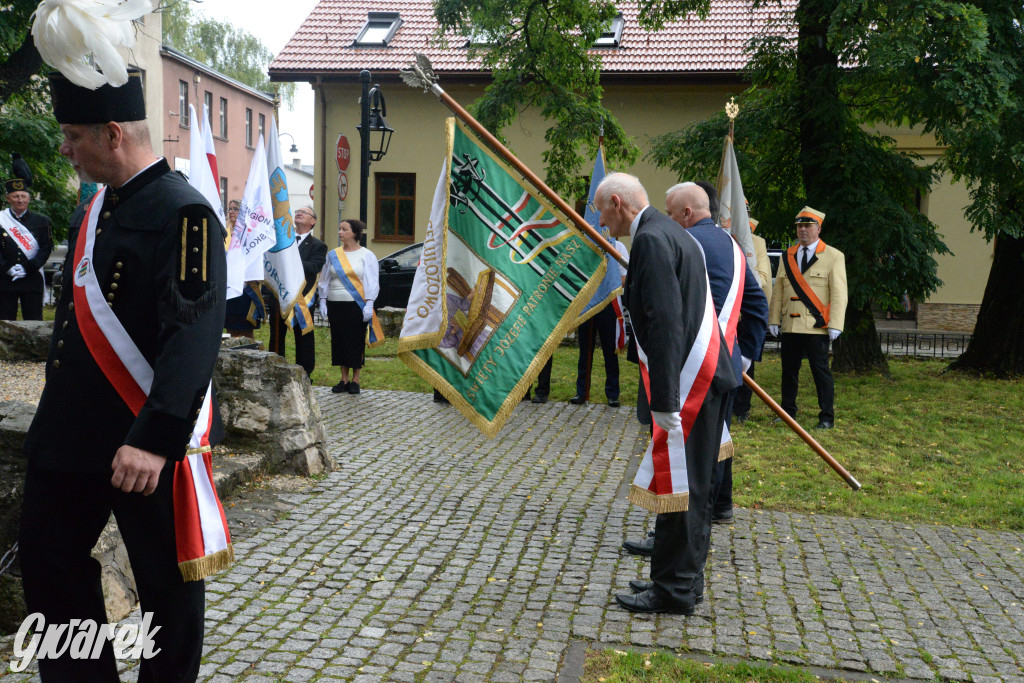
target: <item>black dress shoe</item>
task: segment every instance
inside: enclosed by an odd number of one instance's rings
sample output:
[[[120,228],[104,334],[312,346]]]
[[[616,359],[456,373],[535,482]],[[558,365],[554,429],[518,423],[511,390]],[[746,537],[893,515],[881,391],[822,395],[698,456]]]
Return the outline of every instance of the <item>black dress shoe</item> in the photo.
[[[633,579],[629,581],[629,587],[636,593],[641,593],[653,589],[654,583],[653,581],[646,581],[638,579]],[[696,597],[695,604],[701,604],[704,599],[703,594]]]
[[[615,595],[616,602],[627,611],[646,614],[667,613],[690,615],[694,614],[694,607],[689,607],[673,604],[663,599],[653,590],[648,590],[634,595],[620,594]]]
[[[728,524],[734,522],[734,515],[732,509],[722,513],[716,513],[712,515],[712,523],[717,524]]]
[[[616,408],[620,407],[620,403],[619,400],[615,399],[609,399],[608,402],[608,406],[611,407]]]
[[[742,424],[746,422],[749,418],[747,412],[742,414],[734,414],[732,417],[732,422],[735,424]]]
[[[353,382],[349,383],[347,390],[349,394],[355,395],[360,393],[360,386],[358,382]]]
[[[628,552],[632,554],[650,557],[653,553],[654,545],[654,536],[649,536],[640,541],[625,540],[621,546]]]
[[[817,429],[822,429],[822,430],[834,428],[834,423],[829,420],[820,420],[815,427]]]
[[[579,396],[575,396],[567,402],[574,405],[582,405],[586,404],[586,400]]]
[[[536,394],[532,397],[531,402],[537,404],[544,404],[549,400],[547,395]]]
[[[347,393],[348,389],[348,382],[342,381],[337,384],[331,388],[332,393]]]

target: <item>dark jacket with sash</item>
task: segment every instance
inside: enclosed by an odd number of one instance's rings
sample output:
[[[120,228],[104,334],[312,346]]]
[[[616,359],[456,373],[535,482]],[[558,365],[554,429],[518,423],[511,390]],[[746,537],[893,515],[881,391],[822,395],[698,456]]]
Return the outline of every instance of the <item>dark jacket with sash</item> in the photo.
[[[299,255],[302,263],[306,285],[303,291],[304,297],[317,287],[319,275],[326,261],[328,250],[326,244],[310,233],[298,246]]]
[[[0,230],[0,291],[33,291],[42,292],[44,288],[44,281],[40,270],[46,262],[53,248],[49,217],[29,210],[21,217],[15,219],[26,227],[37,240],[39,248],[35,257],[28,259],[15,240],[4,230]],[[26,276],[13,281],[7,272],[12,266],[22,264],[26,272]]]
[[[110,464],[118,448],[125,443],[178,461],[183,458],[218,355],[223,320],[226,267],[223,231],[206,200],[162,160],[116,190],[108,189],[103,206],[93,207],[99,212],[93,260],[98,283],[113,311],[154,371],[153,387],[138,417],[132,413],[90,354],[78,326],[73,297],[78,229],[70,237],[64,272],[65,282],[57,308],[46,370],[47,382],[24,446],[31,467],[73,472],[110,472]],[[215,403],[212,444],[222,431]]]
[[[741,316],[737,324],[736,339],[732,357],[734,371],[738,379],[742,381],[742,355],[756,362],[761,359],[761,351],[767,328],[768,302],[756,276],[744,260],[745,276],[744,289],[740,294]],[[688,229],[688,233],[699,242],[703,250],[716,314],[720,314],[735,276],[734,269],[733,239],[728,233],[709,219],[703,219]]]
[[[624,297],[637,342],[647,355],[651,389],[650,405],[641,383],[637,405],[638,419],[645,424],[651,424],[650,411],[667,412],[681,409],[679,379],[683,365],[697,336],[704,315],[707,287],[704,260],[697,242],[678,224],[652,207],[648,207],[642,215],[632,243],[624,293]],[[710,392],[724,395],[739,383],[730,361],[726,344],[722,338]],[[716,321],[716,332],[721,337]]]

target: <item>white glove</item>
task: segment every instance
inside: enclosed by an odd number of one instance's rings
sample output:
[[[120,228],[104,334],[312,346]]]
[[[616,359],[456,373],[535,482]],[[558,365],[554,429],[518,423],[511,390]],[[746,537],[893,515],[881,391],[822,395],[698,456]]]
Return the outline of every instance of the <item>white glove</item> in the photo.
[[[828,333],[830,341],[834,341],[841,335],[841,331],[835,328],[828,328]]]
[[[319,312],[322,318],[326,320],[327,318],[327,299],[320,299],[318,305]]]
[[[768,331],[771,336],[777,337],[779,334],[779,325],[773,325],[769,324],[768,327]]]
[[[6,273],[11,277],[13,281],[26,276],[26,272],[24,268],[20,263],[16,265],[11,267]]]
[[[681,426],[681,419],[678,412],[667,412],[651,411],[651,415],[654,422],[658,427],[667,432],[672,430]]]
[[[752,363],[751,359],[741,355],[742,367],[744,374],[748,371]]]
[[[367,300],[364,305],[362,312],[363,316],[363,322],[368,323],[372,318],[374,310],[373,307],[373,300]]]

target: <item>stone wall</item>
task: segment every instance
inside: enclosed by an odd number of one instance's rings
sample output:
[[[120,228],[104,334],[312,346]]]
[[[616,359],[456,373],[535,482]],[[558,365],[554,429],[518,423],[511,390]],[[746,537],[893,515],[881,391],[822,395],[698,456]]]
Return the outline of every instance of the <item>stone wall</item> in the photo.
[[[920,303],[917,310],[917,330],[960,332],[972,334],[981,305],[971,304],[938,304]]]
[[[328,453],[321,413],[308,378],[302,368],[267,350],[239,350],[225,350],[220,353],[214,375],[214,384],[226,432],[223,445],[268,454],[273,470],[304,475],[322,474],[334,470],[334,464]]]
[[[53,321],[0,321],[0,359],[11,361],[33,361],[46,362],[53,325]]]

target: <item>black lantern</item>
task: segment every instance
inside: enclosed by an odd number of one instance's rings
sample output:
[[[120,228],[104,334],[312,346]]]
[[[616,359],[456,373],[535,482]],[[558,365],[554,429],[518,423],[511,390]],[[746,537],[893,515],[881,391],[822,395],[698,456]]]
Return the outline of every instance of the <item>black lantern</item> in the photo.
[[[369,135],[369,143],[367,147],[367,154],[370,161],[378,161],[388,152],[391,136],[394,131],[386,122],[386,102],[379,86],[375,84],[369,91],[363,103],[362,107],[368,107],[367,120],[367,128]],[[362,126],[357,126],[358,129],[362,130]]]

